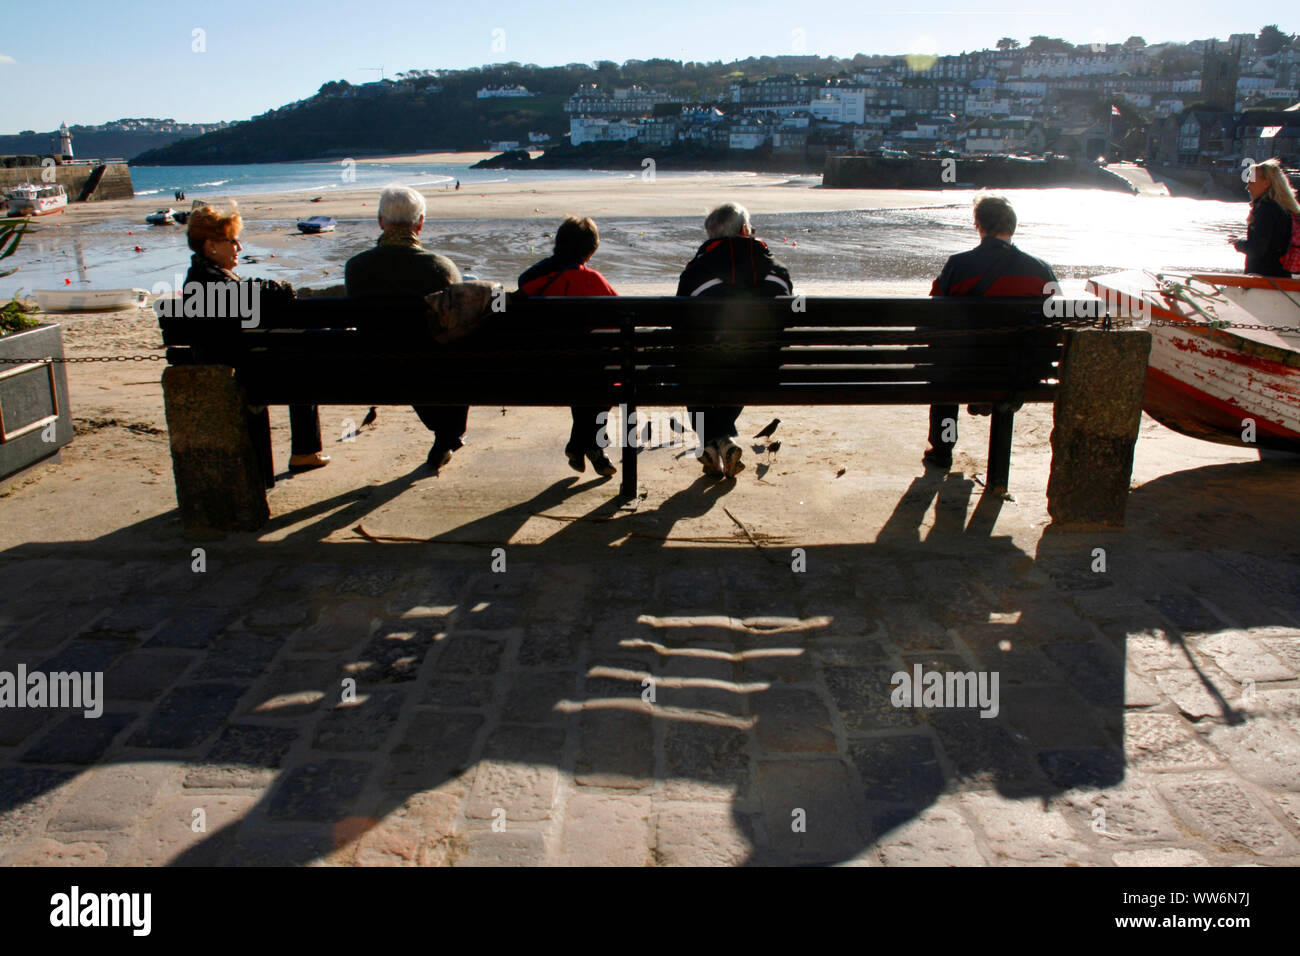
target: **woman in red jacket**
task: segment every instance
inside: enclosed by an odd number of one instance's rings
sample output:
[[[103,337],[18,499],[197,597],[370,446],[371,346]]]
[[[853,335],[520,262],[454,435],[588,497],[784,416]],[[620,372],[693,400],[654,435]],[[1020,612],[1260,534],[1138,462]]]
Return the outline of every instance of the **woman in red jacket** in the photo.
[[[590,217],[581,219],[571,216],[566,218],[557,231],[553,255],[529,268],[519,278],[519,291],[530,297],[559,296],[617,296],[616,292],[600,273],[586,265],[599,246],[599,233],[595,223]],[[571,406],[572,428],[565,451],[570,467],[581,474],[585,469],[584,458],[590,461],[596,473],[607,477],[616,474],[616,469],[597,442],[597,436],[602,428],[598,417],[609,412],[607,407]]]

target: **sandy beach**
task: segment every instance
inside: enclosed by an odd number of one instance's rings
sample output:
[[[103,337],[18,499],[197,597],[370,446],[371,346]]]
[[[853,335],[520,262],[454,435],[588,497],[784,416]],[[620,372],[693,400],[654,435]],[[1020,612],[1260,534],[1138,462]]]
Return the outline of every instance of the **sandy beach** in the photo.
[[[487,184],[476,189],[421,188],[429,204],[429,220],[508,219],[551,219],[577,213],[594,216],[702,216],[726,196],[746,204],[754,214],[843,211],[880,208],[919,207],[960,200],[966,191],[822,190],[814,177],[738,173],[643,180],[638,174],[612,183],[578,179],[553,181],[544,184],[511,182]],[[315,203],[302,193],[275,193],[238,198],[245,219],[294,219],[311,215],[327,215],[342,219],[370,218],[374,215],[379,191],[368,189],[332,192]],[[70,225],[118,218],[137,223],[160,205],[158,196],[70,206],[61,218]]]

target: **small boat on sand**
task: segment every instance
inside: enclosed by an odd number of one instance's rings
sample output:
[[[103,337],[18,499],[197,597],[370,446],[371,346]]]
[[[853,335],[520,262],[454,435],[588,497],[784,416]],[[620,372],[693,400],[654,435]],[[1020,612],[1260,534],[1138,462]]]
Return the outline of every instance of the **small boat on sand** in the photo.
[[[336,218],[327,216],[315,216],[297,221],[297,228],[304,234],[315,234],[333,231],[336,226]]]
[[[176,221],[174,210],[170,208],[156,210],[154,213],[145,216],[145,222],[151,225],[168,225],[172,224]]]
[[[1092,278],[1086,289],[1102,299],[1135,305],[1140,302],[1151,321],[1152,344],[1145,389],[1144,410],[1162,424],[1185,435],[1222,444],[1300,452],[1300,280],[1235,274],[1127,271]]]
[[[16,217],[41,216],[62,212],[67,206],[68,198],[63,184],[41,184],[23,183],[13,187],[5,194],[8,215]]]
[[[147,299],[148,291],[140,288],[125,289],[81,289],[35,290],[34,294],[40,310],[47,313],[68,312],[117,311],[143,306]]]

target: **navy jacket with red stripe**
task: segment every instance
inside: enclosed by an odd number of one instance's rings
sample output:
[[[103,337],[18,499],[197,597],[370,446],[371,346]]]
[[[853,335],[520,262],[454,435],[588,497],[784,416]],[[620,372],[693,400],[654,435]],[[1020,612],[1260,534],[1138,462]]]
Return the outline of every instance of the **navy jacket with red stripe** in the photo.
[[[996,273],[997,277],[982,294],[991,297],[1045,297],[1060,289],[1046,290],[1046,284],[1059,282],[1051,267],[1045,262],[1022,251],[1008,241],[986,236],[975,249],[951,256],[932,285],[930,296],[960,296],[972,294],[987,274]]]
[[[709,239],[701,245],[680,276],[677,296],[724,296],[747,293],[765,297],[773,297],[792,294],[791,278],[785,267],[774,258],[765,243],[756,238],[736,236]]]

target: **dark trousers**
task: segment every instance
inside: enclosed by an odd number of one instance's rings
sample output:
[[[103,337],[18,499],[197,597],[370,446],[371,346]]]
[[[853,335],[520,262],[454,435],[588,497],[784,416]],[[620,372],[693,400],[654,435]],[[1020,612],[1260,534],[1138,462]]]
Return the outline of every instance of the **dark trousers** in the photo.
[[[959,405],[931,405],[930,410],[929,442],[932,449],[941,454],[950,457],[956,442]],[[944,441],[942,437],[945,430],[945,419],[951,419],[952,423],[951,431],[952,441]]]
[[[604,453],[597,440],[600,429],[610,427],[608,416],[603,424],[598,421],[600,414],[609,412],[609,407],[572,406],[571,410],[572,424],[568,442],[565,447],[565,455],[580,455],[592,452]],[[615,435],[608,435],[611,445],[619,444]]]
[[[417,405],[412,407],[424,425],[434,433],[434,447],[455,451],[463,446],[463,437],[467,427],[468,406]]]
[[[289,405],[289,412],[291,435],[291,455],[311,455],[322,451],[322,443],[318,407],[314,405]]]
[[[743,410],[743,406],[716,406],[702,407],[696,406],[687,408],[690,419],[690,424],[694,426],[702,420],[702,431],[696,431],[701,444],[705,445],[722,438],[729,438],[737,436],[736,421]]]

